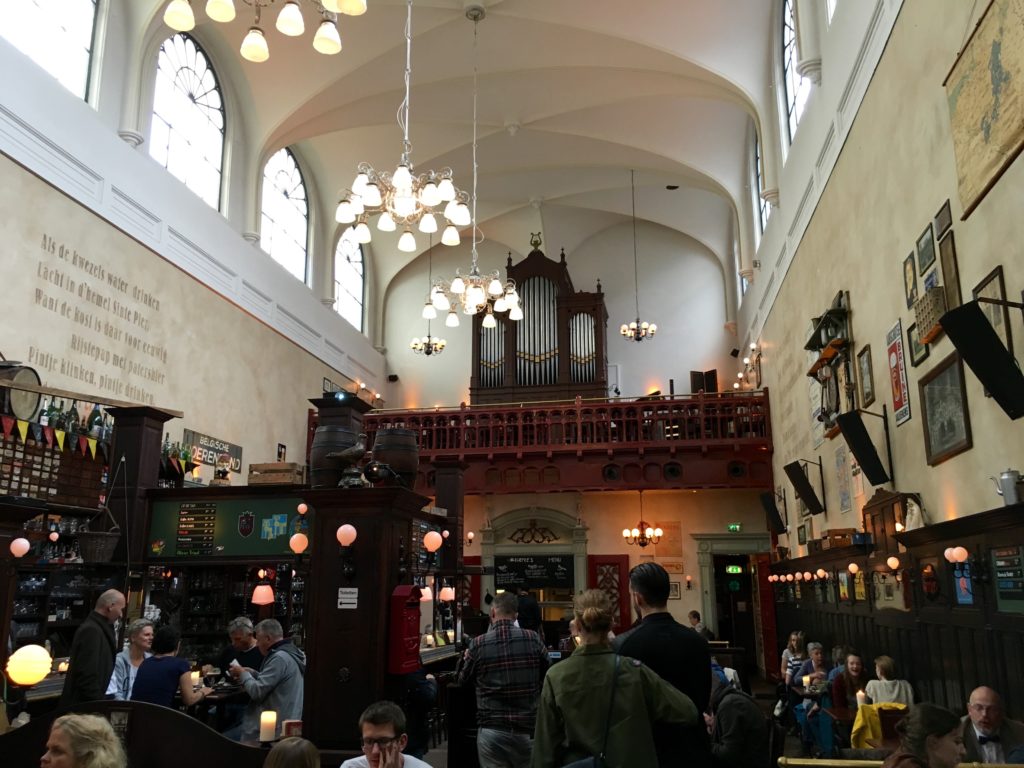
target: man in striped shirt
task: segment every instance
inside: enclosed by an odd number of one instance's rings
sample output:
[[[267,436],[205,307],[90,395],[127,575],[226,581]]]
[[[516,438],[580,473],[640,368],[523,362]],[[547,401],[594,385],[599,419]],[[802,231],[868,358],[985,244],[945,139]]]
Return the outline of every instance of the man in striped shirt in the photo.
[[[518,608],[516,595],[507,591],[495,597],[491,605],[491,626],[488,632],[474,639],[467,650],[459,678],[460,684],[472,683],[476,689],[478,733],[477,748],[481,768],[526,768],[530,764],[537,707],[542,684],[548,665],[548,652],[537,632],[515,626]]]

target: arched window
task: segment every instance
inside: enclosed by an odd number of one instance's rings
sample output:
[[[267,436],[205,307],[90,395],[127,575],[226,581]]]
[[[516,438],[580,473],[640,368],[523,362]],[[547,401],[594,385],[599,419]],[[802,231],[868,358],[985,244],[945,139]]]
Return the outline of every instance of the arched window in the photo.
[[[159,52],[154,95],[154,105],[149,146],[150,155],[210,206],[219,210],[225,134],[225,116],[219,84],[206,55],[192,37],[179,33],[165,40]]]
[[[794,0],[784,0],[782,17],[783,65],[783,81],[787,114],[788,141],[792,142],[809,95],[811,86],[810,80],[799,75],[796,70],[798,57],[796,26],[794,11]]]
[[[362,333],[363,327],[364,283],[364,269],[362,247],[355,237],[353,227],[348,227],[339,239],[335,252],[334,265],[334,309],[348,322]]]
[[[306,190],[301,172],[291,151],[283,147],[269,159],[264,168],[261,211],[261,247],[274,259],[300,280],[306,281],[308,225],[308,214]]]
[[[759,138],[755,134],[754,141],[754,149],[752,181],[754,188],[754,203],[757,221],[759,228],[759,233],[763,234],[766,228],[771,209],[770,203],[761,196],[763,188],[762,156]]]
[[[20,2],[5,4],[3,22],[0,26],[0,34],[58,80],[63,86],[83,100],[87,97],[97,6],[97,0],[20,0]]]

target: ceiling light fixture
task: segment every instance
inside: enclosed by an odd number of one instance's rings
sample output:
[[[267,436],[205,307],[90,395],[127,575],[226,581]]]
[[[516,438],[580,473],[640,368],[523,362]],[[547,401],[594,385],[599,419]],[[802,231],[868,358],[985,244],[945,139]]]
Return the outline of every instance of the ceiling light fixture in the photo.
[[[410,347],[413,352],[427,356],[438,355],[445,349],[447,343],[445,339],[432,336],[430,322],[437,317],[437,311],[430,298],[430,294],[433,283],[432,276],[432,236],[429,241],[428,252],[428,296],[423,308],[421,317],[428,320],[427,335],[423,337],[414,337],[410,343]]]
[[[444,220],[442,243],[446,245],[458,245],[460,240],[456,227],[468,226],[471,222],[466,193],[454,187],[451,167],[415,175],[411,159],[411,143],[409,137],[410,88],[411,81],[412,0],[407,0],[407,16],[405,28],[406,60],[404,75],[405,94],[397,112],[397,122],[403,134],[403,147],[399,163],[393,173],[375,170],[370,164],[363,162],[357,166],[357,174],[347,194],[336,207],[335,218],[339,224],[352,224],[359,232],[362,242],[370,242],[372,237],[367,221],[370,216],[379,214],[377,228],[381,231],[396,231],[400,225],[403,231],[398,242],[398,249],[409,254],[417,249],[413,227],[426,234],[437,232],[440,226],[439,217]]]
[[[636,544],[642,548],[650,544],[658,544],[663,533],[662,528],[656,528],[651,526],[643,520],[643,509],[642,490],[639,494],[640,498],[640,516],[641,518],[636,527],[629,529],[623,529],[622,534],[623,538],[628,545]]]
[[[624,323],[620,328],[620,333],[625,339],[640,342],[649,337],[653,337],[657,331],[657,325],[640,319],[638,295],[638,268],[635,200],[635,171],[631,169],[632,213],[634,264],[634,276],[636,319],[628,324]]]
[[[446,327],[456,327],[460,324],[453,302],[459,304],[464,315],[471,316],[484,312],[482,324],[486,329],[496,327],[497,323],[494,313],[507,311],[510,320],[517,321],[524,317],[514,280],[509,278],[502,282],[499,269],[482,275],[478,263],[478,244],[484,240],[478,228],[477,210],[478,186],[477,138],[478,132],[478,23],[487,15],[482,5],[471,5],[466,9],[465,16],[474,23],[473,58],[473,127],[472,160],[473,169],[472,208],[469,222],[472,234],[471,265],[468,275],[462,275],[459,269],[452,280],[438,279],[431,290],[431,300],[436,310],[446,312]],[[441,242],[451,245],[458,242],[446,242],[447,230]]]
[[[343,49],[337,26],[337,14],[360,15],[366,12],[366,0],[307,0],[321,17],[311,46],[318,52],[325,55],[335,55]],[[269,47],[261,24],[261,10],[274,4],[278,0],[242,0],[254,8],[254,22],[240,45],[240,54],[248,61],[260,63],[269,59]],[[274,24],[281,34],[294,37],[301,36],[305,31],[305,24],[299,0],[285,0]],[[187,32],[192,30],[196,23],[190,0],[171,0],[165,9],[163,17],[164,23],[176,32]],[[216,22],[225,23],[233,21],[237,14],[233,0],[207,0],[205,7],[207,17]]]

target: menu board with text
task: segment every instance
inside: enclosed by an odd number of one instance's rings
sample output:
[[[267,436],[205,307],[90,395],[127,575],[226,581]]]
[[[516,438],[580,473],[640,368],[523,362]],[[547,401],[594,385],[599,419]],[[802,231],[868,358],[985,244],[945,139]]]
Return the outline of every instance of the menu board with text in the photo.
[[[1024,547],[1019,546],[992,548],[991,553],[998,609],[1000,612],[1024,613]]]

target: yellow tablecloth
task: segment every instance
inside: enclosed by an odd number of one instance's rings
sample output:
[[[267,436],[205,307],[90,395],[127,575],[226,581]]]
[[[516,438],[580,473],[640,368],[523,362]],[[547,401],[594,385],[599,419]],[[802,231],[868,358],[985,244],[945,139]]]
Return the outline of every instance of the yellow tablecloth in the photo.
[[[881,703],[877,704],[863,704],[859,705],[851,734],[851,747],[865,749],[874,746],[868,742],[873,740],[876,744],[882,741],[881,725],[878,713],[879,709],[897,709],[902,710],[906,709],[906,705],[897,703]]]

